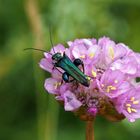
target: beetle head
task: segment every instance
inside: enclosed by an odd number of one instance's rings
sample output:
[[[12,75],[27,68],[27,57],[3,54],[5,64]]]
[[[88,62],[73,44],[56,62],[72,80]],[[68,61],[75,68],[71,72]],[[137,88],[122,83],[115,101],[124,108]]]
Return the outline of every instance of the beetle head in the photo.
[[[61,53],[57,52],[58,53],[53,54],[52,59],[53,60],[56,62],[57,62],[63,57]]]

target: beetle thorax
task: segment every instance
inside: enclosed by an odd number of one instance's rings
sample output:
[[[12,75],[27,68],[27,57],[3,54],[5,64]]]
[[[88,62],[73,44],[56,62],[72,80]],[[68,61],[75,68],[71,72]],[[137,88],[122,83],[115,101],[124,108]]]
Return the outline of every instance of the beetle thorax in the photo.
[[[61,53],[58,52],[58,53],[53,54],[52,59],[53,60],[56,62],[58,62],[61,58],[62,60],[62,56],[63,57]]]

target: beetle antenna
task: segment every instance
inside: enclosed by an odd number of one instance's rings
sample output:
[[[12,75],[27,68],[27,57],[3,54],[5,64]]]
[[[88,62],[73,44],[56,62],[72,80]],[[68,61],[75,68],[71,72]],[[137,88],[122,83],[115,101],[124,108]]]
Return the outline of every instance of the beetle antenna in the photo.
[[[45,50],[33,48],[26,48],[23,50],[34,50],[44,52],[49,54],[52,55],[51,53],[45,51]]]
[[[51,46],[53,50],[53,51],[55,54],[55,50],[53,46],[55,46],[53,44],[52,37],[51,26],[49,24],[49,34]]]

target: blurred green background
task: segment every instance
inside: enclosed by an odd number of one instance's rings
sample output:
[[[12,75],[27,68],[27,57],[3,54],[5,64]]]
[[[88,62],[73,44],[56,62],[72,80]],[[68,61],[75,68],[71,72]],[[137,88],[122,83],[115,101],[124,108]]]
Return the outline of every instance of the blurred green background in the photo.
[[[36,47],[48,50],[50,49],[49,35],[48,30],[48,24],[51,24],[54,44],[61,43],[65,43],[69,40],[72,40],[76,38],[88,38],[93,37],[98,38],[102,36],[108,36],[117,42],[123,42],[136,51],[140,52],[140,0],[134,0],[132,1],[124,0],[51,0],[0,0],[0,140],[72,140],[70,139],[79,140],[85,140],[85,123],[81,121],[69,112],[64,112],[63,107],[59,106],[51,95],[46,94],[43,86],[45,78],[49,75],[38,67],[38,63],[43,56],[41,52],[23,51],[24,48],[29,47]],[[140,120],[138,120],[132,124],[125,120],[119,123],[113,123],[108,121],[101,117],[98,117],[95,122],[94,126],[95,130],[95,140],[127,140],[131,139],[138,140],[140,139]]]

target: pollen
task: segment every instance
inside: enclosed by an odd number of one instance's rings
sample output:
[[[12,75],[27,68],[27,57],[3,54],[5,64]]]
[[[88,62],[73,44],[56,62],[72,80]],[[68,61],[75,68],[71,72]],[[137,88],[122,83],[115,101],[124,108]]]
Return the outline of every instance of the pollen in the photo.
[[[130,100],[130,101],[134,101],[135,99],[135,97],[131,97]]]
[[[116,87],[112,86],[107,86],[106,92],[108,93],[112,90],[116,90]]]
[[[93,69],[92,72],[93,77],[96,77],[97,75],[95,71]]]
[[[139,101],[137,100],[132,102],[134,103],[132,104],[139,104]]]
[[[57,83],[55,83],[54,86],[55,89],[57,89]]]
[[[130,107],[127,107],[128,114],[129,113],[133,112],[132,111]]]
[[[129,113],[133,113],[131,112],[137,113],[137,110],[133,108],[129,107],[127,107],[127,112]]]
[[[112,90],[116,90],[116,87],[112,86],[111,89]]]
[[[63,83],[60,82],[58,82],[58,86],[59,86]]]
[[[81,55],[80,58],[85,58],[85,55]]]
[[[95,57],[94,56],[94,53],[90,53],[89,56],[91,58]]]
[[[90,81],[91,79],[89,76],[85,77],[88,78],[86,79]]]
[[[126,104],[127,107],[131,107],[131,104]]]
[[[60,87],[61,83],[62,82],[57,82],[54,84],[54,88],[57,89],[59,85]]]
[[[111,47],[109,47],[109,55],[113,61],[114,57],[115,53],[114,55],[114,49]]]
[[[138,111],[135,109],[131,108],[131,111],[136,113]]]
[[[131,97],[130,100],[134,105],[135,105],[139,104],[139,100],[135,100],[135,97]]]

